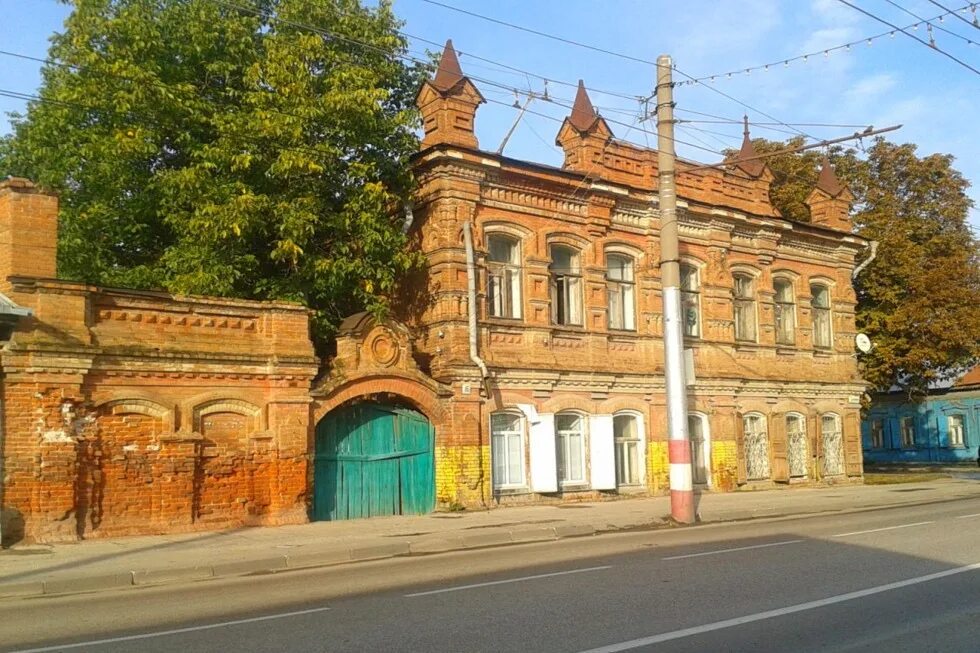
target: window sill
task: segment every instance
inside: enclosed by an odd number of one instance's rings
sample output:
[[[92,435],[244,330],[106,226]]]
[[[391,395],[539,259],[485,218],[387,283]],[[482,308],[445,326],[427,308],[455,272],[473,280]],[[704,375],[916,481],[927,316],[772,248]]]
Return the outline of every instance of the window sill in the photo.
[[[829,358],[833,355],[833,351],[831,349],[821,348],[819,349],[814,349],[813,352],[814,357],[823,358]]]
[[[493,493],[496,496],[511,496],[529,494],[531,490],[526,486],[511,486],[507,487],[494,488]]]
[[[586,329],[582,326],[570,325],[551,325],[552,335],[562,336],[563,335],[584,335],[588,333]]]
[[[963,450],[968,448],[963,444],[951,444],[953,445],[948,445],[944,448],[951,449]]]
[[[786,356],[792,356],[797,354],[800,350],[794,345],[776,344],[776,352],[777,356],[781,355]]]
[[[589,484],[582,482],[575,482],[577,483],[561,484],[559,487],[559,491],[563,493],[568,492],[580,492],[593,490]]]
[[[610,337],[623,338],[633,339],[639,337],[637,330],[633,329],[619,329],[609,328],[608,333]]]
[[[484,318],[483,323],[487,325],[494,326],[515,327],[522,326],[524,322],[523,318],[513,318],[499,317],[493,316],[495,317],[488,317]]]

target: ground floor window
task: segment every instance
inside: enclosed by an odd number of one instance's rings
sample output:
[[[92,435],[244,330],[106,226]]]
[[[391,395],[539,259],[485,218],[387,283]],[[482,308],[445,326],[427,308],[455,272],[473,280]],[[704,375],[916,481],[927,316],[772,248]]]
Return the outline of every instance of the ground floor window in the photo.
[[[560,413],[555,416],[555,424],[557,439],[557,452],[558,480],[560,485],[572,485],[581,484],[586,481],[585,470],[585,419],[580,415],[573,413]]]
[[[513,487],[521,487],[526,484],[524,470],[524,420],[521,415],[513,413],[496,413],[491,416],[491,445],[493,489]]]
[[[616,474],[616,486],[632,486],[641,484],[641,470],[639,421],[636,416],[628,414],[614,415],[613,422]]]
[[[871,437],[871,449],[879,449],[884,448],[884,438],[885,424],[883,419],[876,419],[871,421],[870,431]]]
[[[964,420],[963,415],[949,415],[947,418],[948,422],[949,440],[949,447],[963,447],[965,442],[964,435]]]
[[[743,420],[746,472],[748,480],[764,480],[770,477],[770,464],[768,435],[765,418],[760,414],[749,414],[744,416]]]
[[[900,419],[901,447],[904,449],[910,449],[915,447],[915,418],[911,416],[907,416]]]
[[[843,442],[840,417],[834,414],[826,414],[821,417],[821,430],[823,457],[823,473],[827,476],[840,475],[844,473]]]
[[[688,415],[688,424],[691,452],[692,478],[693,483],[703,485],[708,483],[709,465],[705,450],[706,434],[705,419],[700,415]]]
[[[803,478],[807,476],[808,464],[809,459],[807,442],[806,421],[803,415],[789,413],[786,417],[786,427],[788,451],[788,462],[790,477],[795,478]]]

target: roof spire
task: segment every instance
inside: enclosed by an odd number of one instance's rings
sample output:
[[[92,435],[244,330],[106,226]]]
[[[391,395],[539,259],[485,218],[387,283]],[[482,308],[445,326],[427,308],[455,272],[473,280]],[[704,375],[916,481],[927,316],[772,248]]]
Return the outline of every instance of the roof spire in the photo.
[[[597,115],[589,97],[583,81],[580,78],[575,99],[569,120],[573,127],[580,131],[586,131],[591,128],[597,119]]]
[[[752,176],[757,177],[762,174],[765,167],[764,161],[758,158],[758,155],[752,143],[749,128],[749,121],[747,115],[743,115],[743,141],[736,162],[736,166],[745,172]]]
[[[464,78],[452,40],[448,39],[445,45],[444,51],[440,59],[434,79],[431,83],[437,89],[444,92],[449,90]]]
[[[815,187],[825,192],[833,198],[840,194],[844,187],[839,180],[836,175],[833,167],[827,156],[822,157],[822,165]]]

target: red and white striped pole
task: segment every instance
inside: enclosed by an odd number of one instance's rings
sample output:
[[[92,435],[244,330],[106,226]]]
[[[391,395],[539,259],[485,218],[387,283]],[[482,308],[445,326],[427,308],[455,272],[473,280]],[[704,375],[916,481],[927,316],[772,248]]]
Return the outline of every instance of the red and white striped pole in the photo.
[[[658,194],[661,223],[660,237],[661,255],[660,266],[664,317],[665,375],[668,416],[671,510],[671,516],[676,522],[688,524],[695,522],[695,513],[687,416],[687,402],[683,354],[683,314],[681,308],[680,273],[676,198],[672,80],[672,63],[669,55],[660,55],[657,62],[657,109],[659,182]]]

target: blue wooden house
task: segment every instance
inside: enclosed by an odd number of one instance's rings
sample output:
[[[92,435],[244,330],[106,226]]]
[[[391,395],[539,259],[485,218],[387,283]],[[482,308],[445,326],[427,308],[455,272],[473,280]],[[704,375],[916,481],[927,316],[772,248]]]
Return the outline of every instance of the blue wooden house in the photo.
[[[865,463],[952,462],[976,462],[980,453],[980,364],[964,375],[954,384],[947,388],[931,390],[923,400],[913,402],[902,392],[881,393],[875,396],[871,407],[862,423],[862,440]]]

